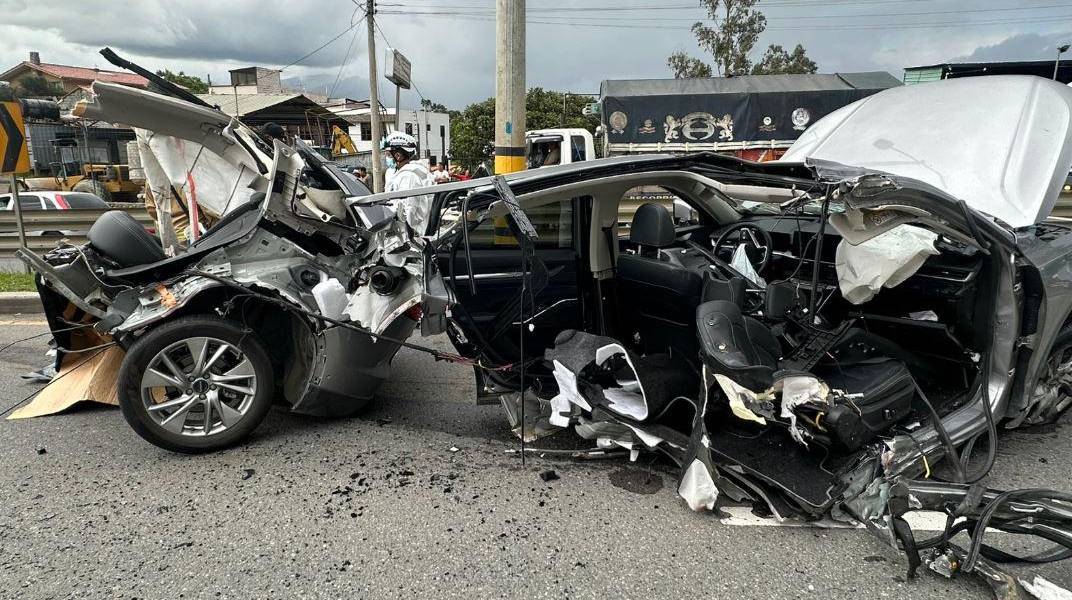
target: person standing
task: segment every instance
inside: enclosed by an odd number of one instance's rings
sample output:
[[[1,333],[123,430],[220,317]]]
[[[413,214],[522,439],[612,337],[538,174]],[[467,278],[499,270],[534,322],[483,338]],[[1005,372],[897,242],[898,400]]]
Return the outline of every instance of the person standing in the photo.
[[[353,172],[354,176],[361,182],[367,186],[369,185],[369,177],[368,173],[367,168],[363,166],[358,166]]]
[[[414,159],[417,152],[416,140],[410,135],[399,132],[393,132],[383,141],[383,148],[386,152],[389,177],[384,192],[394,192],[432,186],[435,182],[434,177],[422,163]],[[431,208],[431,194],[403,198],[397,205],[400,217],[418,234],[423,234]]]

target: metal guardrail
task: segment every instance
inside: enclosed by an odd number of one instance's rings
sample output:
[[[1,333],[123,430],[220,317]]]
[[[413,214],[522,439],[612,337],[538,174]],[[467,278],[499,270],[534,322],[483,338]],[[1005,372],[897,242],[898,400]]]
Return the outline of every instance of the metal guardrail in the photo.
[[[26,232],[26,245],[31,250],[39,253],[53,249],[62,238],[73,244],[79,245],[87,242],[86,234],[95,221],[108,210],[101,209],[70,209],[68,210],[28,210],[23,213],[23,221]],[[0,211],[0,259],[13,258],[15,250],[19,247],[16,216],[14,211]],[[153,227],[155,223],[141,205],[131,205],[123,208],[129,212],[138,222],[147,227]]]
[[[1061,194],[1058,199],[1051,214],[1052,217],[1072,218],[1072,194]]]

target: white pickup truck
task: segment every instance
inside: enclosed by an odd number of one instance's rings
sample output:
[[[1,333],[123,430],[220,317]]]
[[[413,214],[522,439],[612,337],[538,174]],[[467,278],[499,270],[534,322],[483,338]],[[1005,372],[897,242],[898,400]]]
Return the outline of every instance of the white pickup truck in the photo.
[[[587,161],[596,158],[593,134],[584,129],[576,128],[557,128],[536,130],[526,132],[526,161],[528,169]]]

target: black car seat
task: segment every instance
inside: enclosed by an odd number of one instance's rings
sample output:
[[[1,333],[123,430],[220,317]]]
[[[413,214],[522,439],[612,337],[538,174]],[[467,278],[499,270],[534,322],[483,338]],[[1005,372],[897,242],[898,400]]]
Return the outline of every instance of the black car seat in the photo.
[[[105,213],[97,219],[88,232],[89,243],[97,251],[113,260],[122,267],[129,267],[157,262],[164,259],[165,255],[159,240],[149,233],[131,214],[123,210],[113,210]]]
[[[665,250],[673,244],[676,238],[672,216],[665,207],[651,202],[640,206],[636,212],[630,230],[629,242],[635,245],[635,253],[623,253],[618,256],[616,277],[620,293],[618,303],[622,313],[622,323],[634,332],[638,332],[646,348],[652,350],[669,348],[677,340],[694,340],[692,317],[700,299],[703,284],[700,273],[681,264],[672,253]]]
[[[915,382],[904,362],[890,355],[876,355],[861,359],[843,359],[831,364],[820,364],[808,370],[831,387],[856,396],[850,411],[831,409],[828,414],[840,422],[830,430],[844,447],[857,447],[873,437],[876,432],[905,416],[910,409],[916,390]],[[705,366],[714,374],[720,374],[753,391],[764,391],[772,385],[778,372],[794,369],[790,361],[783,361],[781,345],[768,326],[756,319],[743,315],[738,305],[728,301],[712,301],[701,304],[696,311],[696,324],[701,346],[700,353]],[[850,345],[861,340],[856,329],[849,329],[842,339],[843,343]],[[831,354],[839,354],[836,348]]]

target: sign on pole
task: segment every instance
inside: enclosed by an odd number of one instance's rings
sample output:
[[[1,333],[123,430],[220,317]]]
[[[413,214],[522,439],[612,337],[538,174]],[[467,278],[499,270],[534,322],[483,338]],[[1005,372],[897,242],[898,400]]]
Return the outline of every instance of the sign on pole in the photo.
[[[0,157],[0,174],[11,174],[29,171],[30,165],[21,105],[17,102],[2,102],[0,106]]]
[[[385,75],[386,79],[390,81],[400,88],[407,89],[411,89],[411,63],[400,51],[393,49],[388,49],[388,67]]]
[[[20,201],[15,173],[29,171],[30,165],[21,104],[17,102],[2,102],[0,106],[0,154],[0,174],[8,174],[13,207],[16,217],[20,248],[26,248],[25,232]]]

